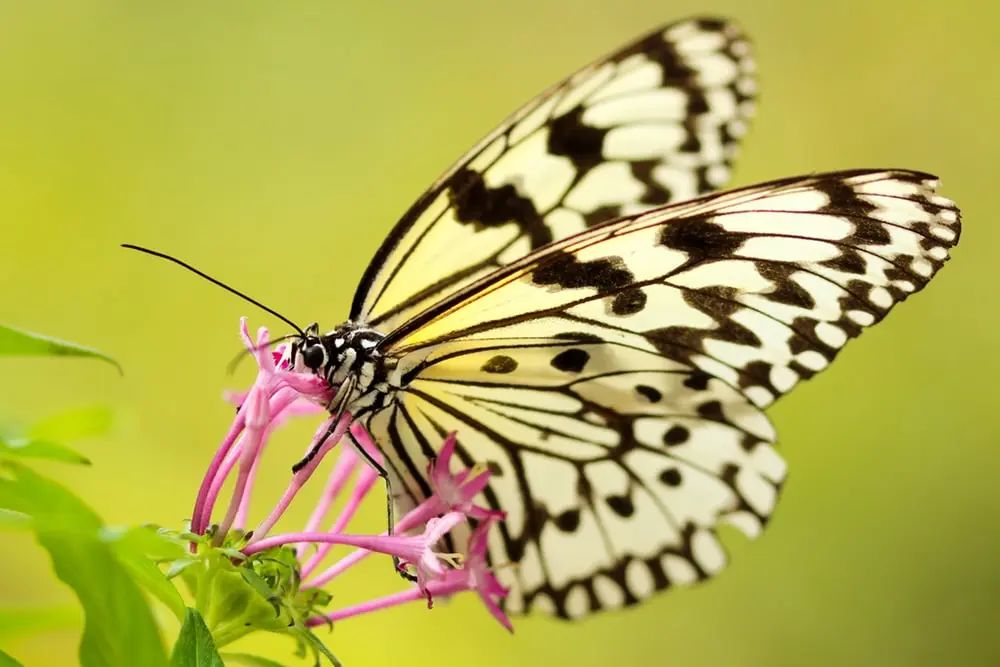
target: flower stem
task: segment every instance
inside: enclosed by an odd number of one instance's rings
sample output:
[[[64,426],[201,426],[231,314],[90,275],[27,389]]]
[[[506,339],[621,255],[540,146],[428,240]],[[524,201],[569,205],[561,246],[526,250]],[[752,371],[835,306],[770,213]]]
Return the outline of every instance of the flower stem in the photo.
[[[209,500],[210,490],[221,467],[227,455],[244,428],[245,422],[243,415],[238,414],[231,427],[217,450],[201,483],[192,513],[191,528],[194,533],[203,534],[209,522],[211,511],[211,506],[214,502],[214,497]]]
[[[347,607],[319,616],[309,618],[306,622],[306,626],[313,627],[380,610],[385,609],[420,600],[426,600],[428,594],[437,597],[444,597],[468,590],[468,586],[461,583],[446,582],[429,582],[425,592],[416,587]]]
[[[343,557],[328,567],[319,574],[301,585],[305,589],[321,587],[329,582],[370,555],[372,551],[360,549]],[[432,498],[425,501],[405,515],[394,527],[394,533],[401,534],[424,523],[429,519],[447,510],[437,498]],[[304,580],[315,568],[314,556],[303,569],[302,574]],[[385,531],[379,534],[384,537],[389,534]],[[326,547],[323,556],[330,548]]]
[[[277,390],[272,397],[261,396],[252,391],[242,409],[246,410],[250,419],[247,423],[240,445],[240,466],[227,512],[220,526],[216,539],[219,544],[232,526],[244,497],[248,491],[248,484],[254,464],[259,458],[270,430],[269,425],[297,399],[297,393],[292,389],[283,387]]]
[[[344,413],[331,431],[332,417],[321,424],[309,446],[309,451],[321,442],[320,448],[309,464],[294,474],[280,500],[268,516],[254,531],[250,544],[254,544],[265,537],[285,512],[301,488],[308,480],[325,455],[340,442],[352,418],[349,413]]]
[[[364,549],[392,555],[396,553],[395,545],[405,538],[397,538],[367,535],[334,534],[323,532],[302,532],[283,534],[264,538],[247,545],[242,550],[245,555],[249,556],[281,545],[300,543],[325,543],[358,547]]]
[[[321,494],[319,502],[311,514],[304,528],[304,532],[310,532],[318,530],[322,522],[332,505],[339,496],[358,464],[358,459],[353,449],[345,446],[341,451],[335,464],[329,475],[328,480]],[[300,558],[304,550],[300,549],[299,552]]]
[[[330,533],[341,533],[356,513],[363,499],[371,489],[379,478],[378,474],[369,466],[365,466],[360,472],[355,483],[355,487],[347,503],[330,529]],[[302,567],[301,574],[303,578],[307,577],[318,565],[333,546],[328,543],[321,546],[317,551]]]

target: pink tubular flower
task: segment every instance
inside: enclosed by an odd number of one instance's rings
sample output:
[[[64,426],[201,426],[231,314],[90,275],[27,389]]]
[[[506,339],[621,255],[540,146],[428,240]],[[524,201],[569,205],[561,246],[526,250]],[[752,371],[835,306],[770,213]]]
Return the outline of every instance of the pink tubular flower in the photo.
[[[466,520],[466,516],[459,512],[451,512],[441,517],[428,520],[424,531],[419,537],[395,536],[379,536],[372,538],[372,546],[379,548],[372,549],[398,556],[406,564],[412,565],[416,571],[418,584],[424,591],[431,580],[443,577],[446,571],[441,559],[433,548],[448,532],[458,524]]]
[[[229,509],[220,527],[223,534],[229,530],[246,493],[251,470],[261,454],[267,437],[289,414],[302,413],[301,404],[307,402],[326,404],[332,396],[330,388],[319,378],[311,374],[295,373],[288,370],[288,363],[268,348],[268,331],[264,328],[259,329],[256,344],[250,337],[245,318],[241,318],[240,330],[243,341],[258,363],[258,375],[252,388],[244,395],[235,420],[212,461],[200,487],[191,521],[191,530],[198,534],[204,533],[209,523],[213,508],[222,485],[236,463],[241,463]]]
[[[306,623],[310,626],[321,625],[419,600],[425,597],[430,601],[434,597],[448,597],[467,591],[476,592],[492,616],[507,630],[513,632],[513,625],[502,609],[500,602],[509,593],[498,581],[489,566],[487,555],[487,540],[489,532],[498,519],[491,517],[477,525],[471,535],[463,559],[463,567],[446,570],[442,576],[427,583],[425,590],[414,588],[311,618]]]
[[[453,433],[446,438],[438,457],[428,465],[428,476],[434,494],[414,508],[397,522],[394,527],[397,532],[403,533],[426,523],[434,517],[451,512],[459,512],[473,520],[480,521],[490,518],[503,520],[503,511],[490,510],[474,504],[472,499],[486,487],[490,474],[487,469],[467,479],[471,471],[463,470],[456,474],[449,472],[457,441]],[[304,587],[311,588],[325,585],[375,551],[358,550],[344,557],[307,581]],[[377,452],[377,448],[369,435],[359,423],[351,427],[351,434],[361,446],[372,452]],[[327,554],[330,543],[323,546],[313,559],[309,561],[303,569],[303,575],[307,577],[314,571],[316,559]]]
[[[435,552],[433,548],[450,531],[458,524],[465,521],[466,516],[459,512],[452,512],[444,516],[428,520],[423,534],[412,536],[383,536],[351,535],[340,533],[293,533],[271,537],[257,541],[243,549],[243,553],[249,556],[277,546],[293,543],[322,543],[352,546],[378,553],[394,556],[415,569],[419,588],[426,591],[431,580],[443,578],[447,573],[443,561],[446,555]]]
[[[281,466],[260,465],[270,436],[289,417],[325,412],[337,390],[312,372],[290,367],[290,348],[283,344],[271,351],[266,329],[259,330],[256,340],[251,340],[245,320],[241,320],[241,337],[258,364],[257,378],[248,392],[229,395],[240,406],[233,423],[213,459],[200,488],[191,521],[192,532],[224,548],[225,562],[268,563],[292,561],[295,600],[309,599],[309,605],[287,606],[302,611],[301,627],[309,628],[407,602],[452,596],[474,590],[495,619],[510,631],[512,626],[500,604],[507,593],[490,570],[487,554],[488,534],[504,513],[474,504],[488,483],[491,472],[478,465],[468,469],[457,463],[455,433],[444,439],[439,456],[428,465],[428,478],[433,494],[401,518],[390,533],[368,535],[346,532],[361,502],[375,489],[376,502],[384,502],[383,487],[376,472],[352,446],[340,442],[347,433],[368,456],[381,464],[382,454],[361,423],[347,413],[324,420],[306,451],[316,451],[308,463],[292,475],[284,493],[252,532],[242,532],[250,510],[250,496],[257,477],[275,469],[285,470],[297,457],[288,455]],[[329,612],[315,609],[316,600],[330,600],[320,588],[372,553],[392,556],[417,580],[398,593]],[[273,532],[283,522],[287,508],[335,448],[338,453],[304,529]],[[464,554],[441,553],[438,549],[445,536],[467,521],[473,524]],[[236,471],[229,507],[218,525],[211,521],[218,493]],[[328,565],[323,565],[330,551],[346,548],[353,550]],[[392,573],[387,558],[386,580],[405,582]]]
[[[509,631],[513,632],[513,625],[501,607],[500,602],[509,591],[498,582],[489,565],[487,555],[489,531],[498,518],[491,516],[479,524],[471,534],[464,560],[463,568],[449,571],[440,581],[432,583],[428,588],[431,595],[452,595],[458,592],[468,590],[477,592],[483,603],[494,618]]]
[[[456,443],[455,433],[451,433],[445,440],[437,458],[428,465],[428,473],[431,485],[434,492],[432,498],[438,500],[453,511],[458,511],[478,520],[484,520],[488,518],[503,518],[502,512],[486,509],[473,504],[473,499],[484,490],[489,481],[490,473],[485,467],[475,475],[472,470],[464,470],[456,474],[450,473],[451,461],[455,451]]]

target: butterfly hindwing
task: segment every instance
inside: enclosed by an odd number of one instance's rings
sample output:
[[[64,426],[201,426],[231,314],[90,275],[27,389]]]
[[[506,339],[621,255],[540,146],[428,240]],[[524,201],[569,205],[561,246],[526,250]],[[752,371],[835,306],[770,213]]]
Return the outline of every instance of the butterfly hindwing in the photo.
[[[620,215],[694,197],[727,183],[731,162],[752,110],[755,84],[748,43],[733,23],[699,18],[664,27],[585,68],[541,94],[511,116],[447,172],[402,218],[377,253],[357,291],[350,319],[387,331],[439,298],[544,245]]]
[[[372,417],[367,427],[406,464],[394,477],[396,493],[412,493],[415,499],[425,493],[407,470],[417,470],[426,458],[426,445],[440,440],[440,433],[457,431],[465,463],[483,462],[494,472],[483,502],[506,511],[507,519],[492,536],[491,554],[495,564],[518,563],[515,567],[499,569],[498,574],[511,591],[506,603],[509,612],[544,610],[568,617],[636,602],[666,585],[690,583],[719,571],[726,559],[714,532],[715,525],[726,521],[755,537],[773,508],[785,466],[770,447],[774,434],[765,416],[730,385],[648,350],[578,336],[576,340],[464,341],[439,347],[425,359],[423,369],[391,409]]]
[[[389,334],[385,353],[394,357],[407,381],[388,408],[368,417],[368,427],[389,454],[397,493],[407,505],[428,494],[422,475],[443,432],[457,431],[464,463],[486,462],[496,473],[482,500],[510,513],[491,545],[493,563],[519,563],[501,574],[512,588],[511,610],[547,609],[565,617],[635,602],[664,587],[705,578],[723,566],[725,558],[713,531],[719,523],[729,522],[754,537],[772,510],[785,468],[771,446],[775,436],[761,410],[800,381],[825,368],[845,343],[929,281],[959,238],[959,213],[951,202],[935,193],[936,181],[924,173],[891,170],[843,172],[787,179],[664,207],[610,222],[546,247],[453,294]]]

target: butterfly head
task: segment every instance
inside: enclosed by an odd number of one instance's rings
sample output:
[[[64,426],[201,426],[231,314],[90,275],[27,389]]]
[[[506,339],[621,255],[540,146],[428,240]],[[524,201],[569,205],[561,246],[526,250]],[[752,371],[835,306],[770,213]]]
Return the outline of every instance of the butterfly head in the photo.
[[[310,371],[323,378],[332,386],[339,386],[351,373],[356,374],[360,388],[365,388],[370,382],[374,364],[378,356],[377,347],[383,336],[375,331],[349,322],[325,334],[320,334],[318,324],[312,324],[291,344],[291,366]]]
[[[292,367],[296,367],[300,363],[307,369],[316,372],[327,364],[329,357],[329,353],[319,332],[318,323],[313,323],[292,343],[290,351]]]

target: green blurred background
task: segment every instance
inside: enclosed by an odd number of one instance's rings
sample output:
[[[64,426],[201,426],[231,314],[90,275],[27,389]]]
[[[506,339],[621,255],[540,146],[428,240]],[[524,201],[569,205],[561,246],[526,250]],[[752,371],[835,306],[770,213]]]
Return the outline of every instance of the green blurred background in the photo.
[[[509,112],[557,78],[658,24],[697,13],[738,18],[756,44],[763,96],[735,176],[737,185],[821,169],[896,166],[935,171],[964,210],[965,236],[952,261],[929,288],[850,348],[832,369],[772,409],[791,476],[773,524],[755,544],[730,536],[732,566],[710,584],[665,594],[636,609],[569,624],[538,617],[519,619],[515,636],[507,636],[470,596],[428,611],[418,604],[340,624],[329,643],[346,664],[605,665],[1000,665],[1000,488],[1000,426],[993,380],[1000,372],[997,350],[997,165],[1000,158],[997,5],[974,2],[650,2],[646,0],[452,2],[427,3],[253,2],[3,2],[0,6],[0,278],[3,322],[96,346],[122,361],[125,377],[98,363],[72,360],[3,360],[0,421],[29,420],[69,407],[103,402],[115,407],[115,432],[83,447],[96,463],[89,469],[45,468],[81,492],[109,522],[179,525],[188,515],[200,476],[233,413],[219,398],[223,388],[247,384],[249,368],[228,379],[224,365],[239,348],[236,319],[243,313],[283,334],[280,324],[192,276],[116,247],[127,240],[172,252],[215,273],[298,320],[333,325],[344,317],[358,276],[395,219],[446,166]],[[47,556],[26,537],[3,534],[0,605],[72,605],[72,595],[49,575]],[[79,626],[3,644],[28,665],[74,665]],[[397,585],[381,562],[344,580],[333,591],[346,601]],[[302,424],[284,438],[260,497],[277,494],[310,426]],[[277,639],[243,645],[291,664],[288,641]],[[381,529],[382,507],[376,501],[361,520],[369,530]]]

